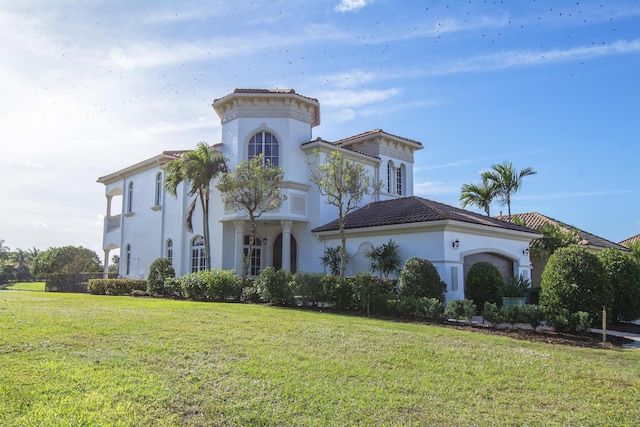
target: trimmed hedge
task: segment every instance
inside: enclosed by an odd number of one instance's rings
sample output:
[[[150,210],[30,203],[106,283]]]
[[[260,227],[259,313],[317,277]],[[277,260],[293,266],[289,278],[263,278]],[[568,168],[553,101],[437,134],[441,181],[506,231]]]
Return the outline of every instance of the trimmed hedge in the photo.
[[[120,278],[118,279],[93,279],[89,280],[87,289],[89,293],[99,295],[131,295],[133,291],[137,290],[146,292],[147,286],[146,280]]]
[[[467,274],[464,291],[465,295],[465,299],[472,300],[475,305],[477,314],[484,308],[485,302],[495,303],[500,306],[501,302],[503,282],[503,278],[498,269],[492,264],[488,262],[479,262],[472,265]]]
[[[446,289],[446,285],[441,279],[435,267],[430,261],[419,258],[410,258],[405,263],[400,273],[398,294],[402,296],[418,298],[437,298],[439,301],[444,302]]]

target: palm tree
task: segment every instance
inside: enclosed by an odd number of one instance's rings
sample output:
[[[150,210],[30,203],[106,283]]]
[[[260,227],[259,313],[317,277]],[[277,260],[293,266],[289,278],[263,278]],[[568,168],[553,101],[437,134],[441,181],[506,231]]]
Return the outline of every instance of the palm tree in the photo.
[[[483,173],[482,178],[491,181],[496,187],[496,196],[500,198],[502,203],[507,205],[509,218],[511,215],[510,205],[511,203],[511,196],[519,190],[522,184],[522,179],[526,176],[538,174],[533,168],[529,167],[523,169],[518,173],[514,168],[512,162],[505,161],[501,164],[496,164],[492,165],[491,170]]]
[[[401,258],[399,252],[399,245],[390,238],[389,242],[373,249],[365,255],[371,262],[370,270],[375,273],[380,273],[383,277],[388,279],[389,275],[400,271]]]
[[[628,249],[629,248],[631,252],[630,254],[636,263],[640,264],[640,241],[636,241],[628,245]]]
[[[204,142],[199,142],[196,149],[185,153],[180,157],[167,163],[165,170],[166,175],[164,183],[164,187],[171,196],[177,197],[177,187],[181,182],[190,185],[188,196],[196,195],[188,210],[186,221],[187,231],[193,232],[192,216],[199,200],[203,214],[203,234],[205,246],[205,266],[207,270],[211,269],[211,255],[209,225],[209,215],[210,185],[211,181],[227,170],[226,160],[224,156],[217,154]]]
[[[460,195],[461,206],[464,208],[470,205],[476,206],[483,209],[489,217],[490,215],[490,205],[496,196],[496,185],[488,180],[483,178],[482,184],[464,184],[461,188],[461,197]]]
[[[6,260],[10,252],[10,248],[9,247],[4,245],[4,242],[6,242],[2,239],[0,239],[0,262]]]

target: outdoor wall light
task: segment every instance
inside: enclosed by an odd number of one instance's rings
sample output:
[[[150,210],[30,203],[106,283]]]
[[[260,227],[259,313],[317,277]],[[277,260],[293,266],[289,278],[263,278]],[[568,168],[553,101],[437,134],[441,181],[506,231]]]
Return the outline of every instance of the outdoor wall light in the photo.
[[[524,249],[522,252],[524,256],[529,255],[530,251],[529,248]]]
[[[264,236],[262,241],[265,246],[268,244],[268,240],[266,236],[266,230],[267,224],[265,221],[264,226]]]
[[[456,240],[452,242],[452,245],[453,249],[457,250],[459,248],[460,242],[457,238]]]

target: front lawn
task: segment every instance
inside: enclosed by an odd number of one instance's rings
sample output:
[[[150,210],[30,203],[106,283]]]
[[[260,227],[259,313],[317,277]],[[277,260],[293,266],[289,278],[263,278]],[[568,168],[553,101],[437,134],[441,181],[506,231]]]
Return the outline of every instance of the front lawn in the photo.
[[[5,289],[11,290],[32,291],[40,291],[45,292],[45,282],[20,282],[16,283],[8,284],[4,285]]]
[[[245,304],[202,303],[159,299],[31,292],[0,292],[0,426],[172,426],[281,425],[285,426],[486,425],[639,425],[640,419],[640,351],[578,348],[534,343],[440,327]]]

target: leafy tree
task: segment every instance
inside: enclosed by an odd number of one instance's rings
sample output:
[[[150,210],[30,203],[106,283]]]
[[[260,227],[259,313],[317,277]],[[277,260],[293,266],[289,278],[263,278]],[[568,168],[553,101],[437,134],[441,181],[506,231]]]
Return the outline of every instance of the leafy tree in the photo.
[[[579,243],[580,239],[578,235],[578,230],[574,228],[567,230],[551,223],[544,223],[537,231],[544,236],[543,237],[535,240],[530,245],[532,254],[545,261],[559,248],[567,247],[570,245]]]
[[[82,247],[66,246],[58,248],[51,248],[38,254],[33,263],[31,269],[31,274],[36,277],[41,278],[46,278],[62,274],[72,274],[84,272],[101,272],[101,265],[99,257],[94,251]]]
[[[596,254],[602,263],[609,280],[612,286],[614,295],[611,318],[614,320],[618,320],[632,321],[640,318],[640,265],[634,262],[631,256],[613,248],[609,248]]]
[[[386,278],[388,278],[390,274],[394,274],[400,271],[400,267],[401,259],[398,251],[400,246],[390,238],[388,243],[380,245],[365,255],[371,262],[371,266],[370,268],[371,272],[378,273]]]
[[[602,309],[604,305],[609,311],[613,304],[613,292],[604,267],[596,255],[587,251],[587,249],[578,245],[572,245],[565,248],[560,248],[549,258],[542,275],[540,302],[551,314],[559,313],[565,309],[570,315],[582,311],[588,312],[591,318],[597,321],[601,320]]]
[[[479,262],[472,265],[467,274],[465,285],[465,299],[472,300],[475,304],[479,313],[484,307],[485,302],[496,303],[501,304],[503,281],[502,276],[496,266],[488,262]]]
[[[512,162],[505,161],[501,164],[495,164],[491,166],[491,170],[483,173],[482,178],[495,186],[495,195],[500,198],[501,202],[507,205],[509,218],[511,215],[511,197],[521,188],[523,178],[527,176],[538,174],[533,168],[529,167],[523,169],[518,172],[514,169]]]
[[[461,195],[460,197],[461,207],[476,206],[483,209],[488,216],[490,216],[490,205],[496,196],[497,185],[491,181],[483,177],[482,184],[464,184],[461,188]]]
[[[189,207],[186,220],[186,227],[189,232],[193,232],[192,215],[199,200],[203,214],[203,234],[205,245],[205,269],[211,269],[211,256],[209,222],[209,205],[211,185],[211,181],[227,170],[226,159],[221,155],[217,154],[204,142],[200,142],[196,149],[185,153],[180,157],[167,163],[165,170],[166,175],[164,187],[171,196],[177,197],[177,188],[179,184],[184,183],[190,186],[188,197],[197,195]]]
[[[118,274],[119,272],[120,256],[118,255],[113,255],[111,259],[111,262],[108,267],[108,271],[109,273]]]
[[[325,197],[325,203],[338,207],[339,232],[341,241],[340,252],[341,259],[340,270],[340,278],[344,278],[347,262],[345,227],[345,218],[350,212],[358,207],[365,195],[374,194],[381,188],[382,182],[375,182],[370,173],[363,164],[352,161],[344,156],[340,151],[336,150],[325,156],[323,163],[320,158],[320,154],[316,151],[313,156],[313,160],[307,161],[311,171],[310,181],[316,185],[321,195]]]
[[[165,296],[165,290],[164,285],[165,279],[175,277],[175,271],[170,260],[166,258],[157,258],[150,264],[147,282],[147,292],[151,295]]]
[[[265,161],[262,153],[251,159],[238,164],[233,173],[223,173],[216,187],[220,190],[224,198],[233,202],[236,207],[246,212],[249,217],[251,225],[251,236],[248,254],[252,253],[257,231],[256,221],[263,213],[279,209],[287,196],[280,193],[280,184],[284,176],[284,172],[282,168],[271,165],[270,161]],[[244,257],[243,268],[243,277],[247,277],[251,255]]]
[[[415,257],[407,260],[400,273],[398,291],[401,296],[405,296],[417,298],[437,298],[440,302],[444,302],[446,289],[446,285],[441,279],[435,267],[430,261]]]

